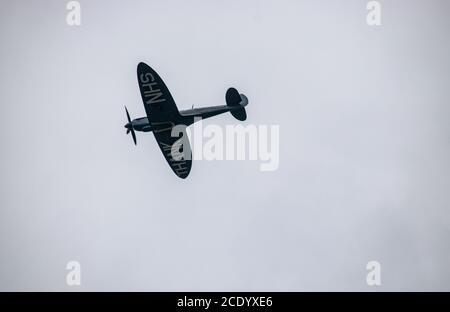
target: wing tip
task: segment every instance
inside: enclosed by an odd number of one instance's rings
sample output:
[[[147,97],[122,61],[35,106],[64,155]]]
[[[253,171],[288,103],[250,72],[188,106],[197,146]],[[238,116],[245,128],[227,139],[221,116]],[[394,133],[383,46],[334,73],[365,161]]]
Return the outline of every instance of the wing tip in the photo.
[[[147,64],[143,62],[139,62],[137,66],[137,71],[139,72],[145,70],[146,70],[151,67]]]

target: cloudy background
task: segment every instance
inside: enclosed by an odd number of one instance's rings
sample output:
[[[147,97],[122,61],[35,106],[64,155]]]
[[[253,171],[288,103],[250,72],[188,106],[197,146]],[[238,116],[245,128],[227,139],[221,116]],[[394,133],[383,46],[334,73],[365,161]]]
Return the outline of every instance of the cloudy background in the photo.
[[[179,291],[196,290],[279,291],[340,290],[347,291],[450,290],[450,124],[450,18],[449,0],[382,0],[382,27],[369,27],[366,22],[366,0],[316,1],[180,1],[81,1],[81,27],[66,24],[66,1],[26,1],[0,0],[0,290],[87,291],[106,290]],[[125,104],[134,118],[145,115],[136,80],[136,66],[141,60],[155,68],[167,83],[180,109],[223,104],[225,90],[234,85],[250,99],[246,124],[276,124],[280,126],[280,168],[274,172],[260,172],[258,161],[195,161],[188,180],[177,179],[166,163],[151,133],[138,133],[138,147],[125,134]],[[382,287],[366,286],[366,263],[372,260],[381,262]],[[66,286],[66,263],[72,260],[80,261],[82,286]],[[238,123],[227,113],[203,123],[223,125]]]

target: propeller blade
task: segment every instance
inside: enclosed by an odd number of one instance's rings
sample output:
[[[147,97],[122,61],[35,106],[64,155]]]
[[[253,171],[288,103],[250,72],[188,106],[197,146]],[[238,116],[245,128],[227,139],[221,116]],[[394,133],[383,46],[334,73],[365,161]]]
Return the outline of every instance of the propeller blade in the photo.
[[[125,105],[125,108],[127,116],[128,122],[132,123],[131,122],[131,119],[128,111]]]
[[[136,137],[135,132],[131,127],[131,132],[133,139],[135,145],[137,145]]]
[[[128,111],[125,105],[125,108],[129,125],[129,129],[127,126],[127,132],[125,133],[129,134],[131,132],[133,140],[135,145],[137,145],[137,142],[135,132],[133,128],[132,122]]]

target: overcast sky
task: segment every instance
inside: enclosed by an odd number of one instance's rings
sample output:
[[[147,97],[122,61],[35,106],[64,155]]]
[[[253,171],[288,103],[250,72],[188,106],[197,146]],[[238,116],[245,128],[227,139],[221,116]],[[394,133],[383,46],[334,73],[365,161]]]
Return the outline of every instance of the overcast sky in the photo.
[[[450,131],[450,18],[449,0],[408,0],[382,1],[382,26],[369,27],[366,22],[366,0],[244,1],[81,1],[81,26],[69,26],[66,22],[66,1],[1,1],[0,19],[0,173],[0,290],[121,291],[191,290],[282,291],[328,290],[450,290]],[[223,104],[226,88],[234,86],[249,98],[247,125],[280,125],[280,167],[276,172],[260,172],[258,161],[194,161],[190,175],[185,181],[176,177],[166,163],[151,133],[137,133],[137,148],[125,133],[125,104],[133,118],[145,116],[136,76],[136,65],[142,61],[155,68],[168,86],[180,109]],[[369,287],[366,283],[366,264],[373,259],[381,264],[382,287]],[[73,260],[81,263],[81,286],[66,286],[66,264]],[[203,122],[222,126],[240,123],[228,113]]]

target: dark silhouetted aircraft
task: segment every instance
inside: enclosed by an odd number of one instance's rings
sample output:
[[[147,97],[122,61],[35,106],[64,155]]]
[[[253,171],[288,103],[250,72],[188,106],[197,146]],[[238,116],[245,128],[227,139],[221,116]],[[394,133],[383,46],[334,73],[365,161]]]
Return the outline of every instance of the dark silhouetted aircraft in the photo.
[[[241,121],[246,120],[246,115],[245,106],[249,103],[245,95],[239,94],[237,90],[233,88],[228,89],[225,97],[226,105],[191,109],[182,111],[178,111],[176,104],[168,89],[161,78],[151,67],[146,64],[141,62],[137,67],[138,82],[147,117],[139,118],[132,120],[126,108],[128,122],[125,126],[127,129],[127,134],[131,132],[134,143],[136,144],[136,136],[135,131],[149,132],[152,131],[161,150],[169,165],[177,176],[184,179],[188,176],[192,165],[192,154],[185,128],[199,120],[208,118],[222,113],[229,112],[237,119]],[[178,126],[175,135],[172,130],[176,126]]]

